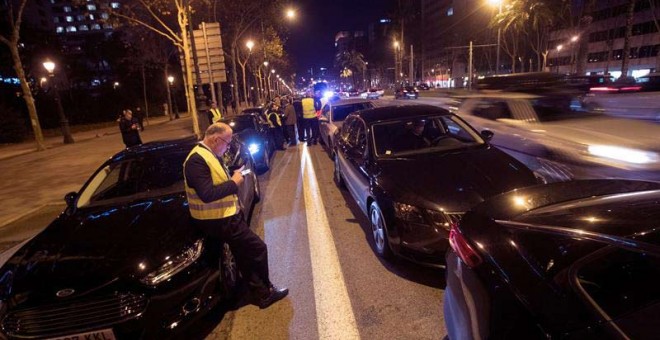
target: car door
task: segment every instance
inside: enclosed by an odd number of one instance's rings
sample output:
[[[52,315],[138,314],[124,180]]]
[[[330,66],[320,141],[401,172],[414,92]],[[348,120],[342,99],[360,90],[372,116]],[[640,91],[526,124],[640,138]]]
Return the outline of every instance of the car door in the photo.
[[[348,137],[346,149],[344,154],[345,158],[345,172],[349,175],[345,177],[347,186],[352,195],[355,199],[360,207],[366,212],[366,202],[368,194],[369,175],[367,169],[367,157],[368,153],[366,127],[363,121],[359,119],[355,119],[352,123]]]

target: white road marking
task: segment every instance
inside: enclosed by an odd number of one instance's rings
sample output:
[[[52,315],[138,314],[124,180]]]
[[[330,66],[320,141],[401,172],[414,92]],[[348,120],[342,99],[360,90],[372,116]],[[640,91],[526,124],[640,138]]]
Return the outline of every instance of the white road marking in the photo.
[[[303,189],[307,223],[316,307],[318,334],[320,339],[360,339],[359,333],[348,294],[331,231],[325,211],[308,147],[303,145],[301,164],[301,169],[303,180]]]

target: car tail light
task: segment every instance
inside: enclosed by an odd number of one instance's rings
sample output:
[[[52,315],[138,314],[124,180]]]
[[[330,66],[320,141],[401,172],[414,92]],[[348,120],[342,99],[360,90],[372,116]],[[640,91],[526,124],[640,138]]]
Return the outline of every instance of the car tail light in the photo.
[[[622,86],[621,91],[627,91],[625,92],[632,91],[637,91],[641,90],[641,86],[630,86],[626,87],[623,87]]]
[[[590,88],[590,91],[595,92],[617,92],[618,90],[617,88],[613,87],[594,87]]]
[[[482,259],[476,251],[470,246],[465,238],[457,228],[456,224],[452,224],[449,234],[449,242],[451,247],[466,265],[471,268],[474,268],[478,266],[483,262]]]

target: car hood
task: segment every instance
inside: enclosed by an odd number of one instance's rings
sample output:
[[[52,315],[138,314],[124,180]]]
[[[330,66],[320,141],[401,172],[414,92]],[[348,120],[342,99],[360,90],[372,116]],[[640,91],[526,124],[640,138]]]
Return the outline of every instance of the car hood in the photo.
[[[487,146],[458,152],[444,153],[429,153],[412,156],[408,158],[384,159],[378,162],[379,173],[376,180],[385,192],[392,200],[429,209],[453,212],[463,212],[487,198],[507,191],[536,184],[536,180],[532,172],[519,162],[494,147]]]
[[[595,117],[591,118],[566,120],[562,122],[554,122],[544,123],[542,129],[548,135],[586,145],[610,145],[626,147],[650,151],[660,151],[660,125],[641,121],[622,119],[603,117]]]
[[[190,225],[190,219],[185,200],[185,194],[181,193],[176,195],[103,207],[78,209],[73,215],[62,214],[41,233],[31,240],[10,258],[0,272],[1,298],[21,296],[20,301],[48,301],[53,299],[57,291],[64,289],[74,289],[77,296],[89,293],[117,281],[136,282],[161,265],[167,256],[176,256],[193,243],[198,237]]]

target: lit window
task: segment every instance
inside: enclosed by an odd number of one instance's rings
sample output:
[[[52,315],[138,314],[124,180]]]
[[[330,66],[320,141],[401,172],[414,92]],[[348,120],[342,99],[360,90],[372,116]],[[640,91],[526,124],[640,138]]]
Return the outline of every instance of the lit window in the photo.
[[[102,13],[101,16],[102,19],[108,19],[109,17],[108,13]]]
[[[101,28],[102,27],[98,24],[93,24],[92,26],[92,30],[100,30]]]
[[[84,15],[77,15],[77,21],[81,21],[85,20],[85,19]]]
[[[77,32],[77,30],[75,26],[69,26],[66,28],[66,32]]]
[[[69,13],[67,12],[71,12],[71,10],[72,10],[70,6],[64,6],[63,9],[63,11]]]
[[[79,27],[79,31],[88,31],[89,29],[87,25],[80,25]]]
[[[119,3],[117,2],[112,2],[111,4],[111,8],[116,9],[120,7]]]
[[[54,23],[58,23],[60,22],[60,18],[58,17],[53,17],[53,21]]]
[[[92,14],[88,14],[89,21],[90,20],[94,20],[95,18],[96,17]]]
[[[96,5],[92,4],[87,4],[87,9],[91,11],[97,10],[96,9]]]
[[[66,16],[66,22],[73,22],[73,17],[71,16]]]
[[[62,33],[64,32],[64,28],[60,26],[56,28],[56,33]]]
[[[449,7],[451,8],[448,8],[447,12],[447,16],[452,16],[454,14],[453,7]]]

